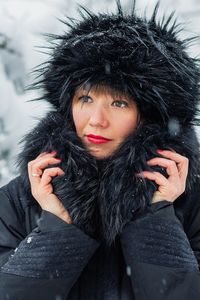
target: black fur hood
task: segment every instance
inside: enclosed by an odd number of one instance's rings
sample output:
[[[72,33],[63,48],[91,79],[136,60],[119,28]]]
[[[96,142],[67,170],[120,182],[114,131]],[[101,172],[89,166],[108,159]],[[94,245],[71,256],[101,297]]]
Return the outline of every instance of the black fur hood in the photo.
[[[189,170],[186,189],[186,194],[190,194],[193,189],[199,174],[200,167],[199,160],[199,147],[195,133],[192,128],[185,128],[178,132],[174,131],[169,134],[169,130],[163,128],[156,124],[150,124],[142,126],[129,136],[115,153],[107,159],[99,161],[95,160],[87,151],[81,141],[73,130],[67,127],[67,123],[63,116],[56,112],[52,112],[47,115],[30,134],[25,137],[25,146],[19,158],[19,163],[23,182],[29,201],[34,202],[30,189],[30,185],[27,172],[27,163],[42,152],[56,150],[58,154],[56,155],[63,160],[59,165],[66,174],[53,179],[54,192],[62,202],[72,217],[73,223],[91,235],[97,238],[103,239],[110,244],[114,241],[115,237],[121,232],[124,225],[133,218],[133,213],[145,209],[151,202],[152,197],[157,187],[153,182],[136,176],[137,173],[143,170],[153,170],[145,163],[152,157],[159,156],[156,149],[172,149],[189,158]],[[165,170],[159,167],[153,167],[164,174]]]
[[[177,37],[181,27],[173,19],[173,14],[168,17],[163,17],[162,21],[156,21],[158,6],[156,6],[152,16],[149,20],[135,16],[134,8],[131,14],[125,16],[118,0],[118,12],[114,14],[100,14],[96,15],[82,7],[81,11],[82,21],[71,19],[62,22],[71,30],[60,36],[53,35],[51,43],[54,49],[50,60],[43,64],[41,68],[37,70],[42,77],[34,87],[43,89],[42,99],[52,104],[54,108],[63,113],[69,112],[72,97],[76,88],[85,83],[92,85],[97,83],[108,84],[115,88],[130,94],[138,104],[140,111],[146,121],[168,125],[170,118],[177,119],[180,124],[185,126],[198,123],[199,81],[200,75],[198,59],[190,57],[187,53],[189,43],[195,38],[181,40]]]
[[[56,150],[62,161],[59,165],[66,174],[53,179],[54,191],[71,215],[73,223],[94,237],[104,239],[107,243],[111,244],[127,222],[131,219],[134,212],[142,210],[151,203],[152,196],[157,187],[153,182],[136,177],[136,173],[145,170],[153,170],[146,163],[150,158],[158,156],[157,149],[172,149],[189,158],[189,171],[185,194],[189,193],[193,188],[199,173],[199,146],[193,126],[198,122],[199,76],[198,61],[188,56],[186,52],[186,41],[178,41],[175,24],[169,26],[172,16],[165,18],[160,23],[156,21],[157,6],[150,21],[135,16],[134,8],[131,15],[124,15],[118,1],[118,13],[109,15],[103,14],[95,15],[82,8],[82,21],[64,22],[72,29],[67,33],[54,39],[58,42],[50,60],[40,70],[42,78],[34,85],[43,89],[43,94],[41,98],[52,104],[53,109],[24,139],[25,144],[18,161],[23,182],[30,201],[35,201],[31,196],[30,185],[27,173],[27,163],[42,152]],[[89,154],[76,134],[71,116],[71,99],[76,88],[86,82],[92,85],[98,83],[106,83],[119,90],[123,90],[134,97],[145,121],[129,136],[115,153],[107,159],[98,161]],[[165,169],[156,168],[165,175]]]

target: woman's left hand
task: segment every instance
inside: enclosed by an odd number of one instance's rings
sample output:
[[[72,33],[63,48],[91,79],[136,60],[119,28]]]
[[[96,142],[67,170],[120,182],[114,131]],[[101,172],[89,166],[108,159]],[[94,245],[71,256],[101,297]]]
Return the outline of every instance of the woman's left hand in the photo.
[[[152,203],[153,203],[165,200],[173,202],[185,191],[186,182],[188,171],[189,159],[175,152],[167,150],[157,150],[158,153],[164,157],[156,157],[146,162],[150,166],[154,166],[158,165],[165,168],[169,176],[167,179],[165,176],[158,172],[144,171],[137,175],[154,181],[157,183],[158,187],[157,191],[153,195]]]

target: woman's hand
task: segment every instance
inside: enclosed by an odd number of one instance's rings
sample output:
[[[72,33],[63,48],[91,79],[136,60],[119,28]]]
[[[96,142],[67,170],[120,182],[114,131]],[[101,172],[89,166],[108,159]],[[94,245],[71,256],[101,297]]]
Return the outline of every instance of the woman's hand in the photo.
[[[185,157],[175,152],[167,150],[157,150],[157,152],[165,158],[156,157],[148,161],[147,164],[150,166],[155,166],[157,165],[166,168],[167,173],[169,176],[167,179],[165,176],[158,172],[144,171],[137,175],[154,181],[157,183],[158,187],[157,191],[153,195],[152,203],[153,203],[165,200],[173,202],[185,191],[186,181],[188,170],[189,160]]]
[[[56,152],[54,151],[50,153],[45,152],[40,154],[36,159],[29,162],[28,165],[28,172],[29,178],[31,185],[31,191],[33,196],[37,201],[43,210],[49,211],[65,221],[71,225],[72,221],[68,212],[65,208],[61,202],[53,192],[53,187],[51,183],[53,177],[65,174],[61,168],[57,167],[45,168],[51,164],[57,164],[61,162],[61,159],[55,158]]]

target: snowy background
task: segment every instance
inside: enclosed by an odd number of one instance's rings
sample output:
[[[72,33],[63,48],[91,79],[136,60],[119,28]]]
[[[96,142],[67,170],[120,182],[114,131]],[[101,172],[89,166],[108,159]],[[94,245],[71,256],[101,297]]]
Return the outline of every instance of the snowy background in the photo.
[[[42,33],[62,33],[64,29],[62,24],[57,20],[67,15],[78,19],[77,3],[84,5],[94,12],[101,11],[108,12],[116,10],[116,5],[114,0],[79,0],[75,1],[71,0],[0,0],[0,186],[5,184],[12,178],[17,175],[17,171],[15,163],[16,156],[20,150],[19,142],[25,133],[29,131],[38,120],[41,117],[47,112],[48,108],[47,104],[38,102],[27,102],[38,95],[32,92],[25,92],[25,87],[33,81],[32,70],[35,66],[47,59],[47,55],[41,52],[40,47],[46,45],[46,40]],[[160,13],[175,10],[179,21],[184,24],[185,31],[182,33],[183,37],[200,34],[200,0],[161,0],[161,6]],[[147,6],[147,15],[151,13],[154,5],[158,1],[150,0],[137,0],[137,12],[142,13]],[[200,56],[200,40],[190,49],[192,56]],[[132,0],[121,0],[124,9],[128,11],[131,6]]]

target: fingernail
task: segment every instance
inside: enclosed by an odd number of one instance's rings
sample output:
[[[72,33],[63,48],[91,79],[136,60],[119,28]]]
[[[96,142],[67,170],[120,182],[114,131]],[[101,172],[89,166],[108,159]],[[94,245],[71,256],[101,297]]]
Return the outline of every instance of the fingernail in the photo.
[[[54,150],[55,151],[51,151],[51,154],[54,155],[58,152]]]
[[[164,152],[164,150],[158,149],[157,148],[157,152],[161,152],[160,153]]]
[[[61,161],[63,159],[57,158],[56,159]]]

